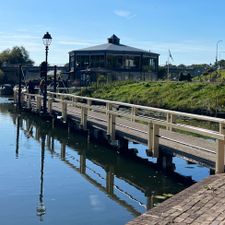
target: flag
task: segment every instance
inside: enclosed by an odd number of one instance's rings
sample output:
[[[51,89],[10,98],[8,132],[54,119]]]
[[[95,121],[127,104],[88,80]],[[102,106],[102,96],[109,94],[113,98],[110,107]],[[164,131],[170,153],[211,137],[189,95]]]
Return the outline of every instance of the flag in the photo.
[[[170,57],[173,62],[174,60],[171,53],[170,48],[169,50],[169,59]]]

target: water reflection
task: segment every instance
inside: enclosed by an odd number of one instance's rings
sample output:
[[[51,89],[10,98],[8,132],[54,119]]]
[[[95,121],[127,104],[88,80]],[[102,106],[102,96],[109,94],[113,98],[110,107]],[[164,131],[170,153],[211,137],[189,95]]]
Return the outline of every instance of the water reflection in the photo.
[[[20,116],[18,116],[17,119],[16,123],[17,127],[16,136],[16,157],[18,160],[19,154],[19,142],[20,128]]]
[[[40,186],[39,203],[37,209],[37,215],[40,217],[40,221],[43,221],[43,215],[45,214],[46,210],[46,208],[44,202],[43,188],[44,186],[44,169],[45,153],[45,140],[46,136],[43,134],[41,137],[41,169],[40,173],[41,171],[40,182]]]
[[[91,184],[96,187],[114,201],[129,211],[133,216],[137,216],[149,209],[169,196],[174,194],[183,189],[185,185],[167,177],[159,172],[153,169],[154,163],[148,162],[137,157],[137,158],[129,159],[117,154],[113,151],[90,143],[89,140],[82,137],[67,133],[66,129],[52,129],[50,124],[26,114],[24,114],[12,120],[17,124],[16,147],[16,155],[18,158],[19,150],[19,133],[21,129],[27,138],[33,138],[40,142],[41,148],[41,168],[39,202],[36,212],[42,222],[43,220],[43,216],[46,212],[46,208],[44,202],[44,173],[45,153],[46,149],[54,158],[58,158],[75,171],[81,174]],[[14,113],[11,117],[15,117]],[[60,146],[60,148],[56,148],[56,146]]]

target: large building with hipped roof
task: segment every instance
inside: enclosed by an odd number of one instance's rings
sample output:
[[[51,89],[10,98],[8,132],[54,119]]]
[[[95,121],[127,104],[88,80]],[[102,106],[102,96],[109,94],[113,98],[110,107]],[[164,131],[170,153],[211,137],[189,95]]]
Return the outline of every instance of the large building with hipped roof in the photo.
[[[120,44],[120,39],[114,34],[108,39],[108,43],[82,49],[78,50],[74,50],[69,52],[69,69],[70,79],[76,80],[79,84],[83,85],[89,82],[95,82],[99,76],[104,77],[106,81],[125,80],[156,80],[157,78],[158,67],[159,59],[159,54]]]

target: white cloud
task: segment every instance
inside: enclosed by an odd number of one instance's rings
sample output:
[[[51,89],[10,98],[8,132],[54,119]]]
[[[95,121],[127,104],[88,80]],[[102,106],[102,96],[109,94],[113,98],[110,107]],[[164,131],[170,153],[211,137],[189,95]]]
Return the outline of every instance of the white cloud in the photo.
[[[136,16],[136,15],[129,11],[125,10],[116,10],[115,9],[114,14],[120,17],[127,18],[125,19],[130,19]]]
[[[104,206],[103,202],[101,201],[100,200],[98,196],[99,195],[92,195],[92,194],[89,196],[90,200],[90,204],[92,209],[96,211],[103,211],[105,207]]]
[[[92,45],[92,43],[90,42],[74,41],[62,40],[64,41],[58,41],[58,44],[65,45],[72,45],[85,46]]]

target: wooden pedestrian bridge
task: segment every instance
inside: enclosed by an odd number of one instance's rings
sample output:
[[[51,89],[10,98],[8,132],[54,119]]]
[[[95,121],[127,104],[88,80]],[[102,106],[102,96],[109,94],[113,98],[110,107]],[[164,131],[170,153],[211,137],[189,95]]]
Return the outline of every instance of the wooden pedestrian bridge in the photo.
[[[148,152],[152,157],[160,158],[164,153],[172,155],[176,155],[192,161],[201,163],[215,170],[216,174],[224,172],[224,152],[225,130],[225,119],[180,112],[156,108],[114,101],[78,96],[70,94],[57,93],[53,92],[48,92],[47,101],[47,110],[50,115],[58,115],[52,117],[53,121],[59,119],[69,126],[68,128],[76,127],[85,131],[95,136],[100,141],[104,140],[113,145],[115,145],[122,150],[128,148],[128,141],[142,144],[147,146]],[[23,108],[36,113],[41,113],[43,106],[43,96],[35,94],[22,93],[19,98],[16,92],[14,96],[15,103],[20,98]],[[167,163],[167,158],[162,157],[161,160],[163,165]]]

